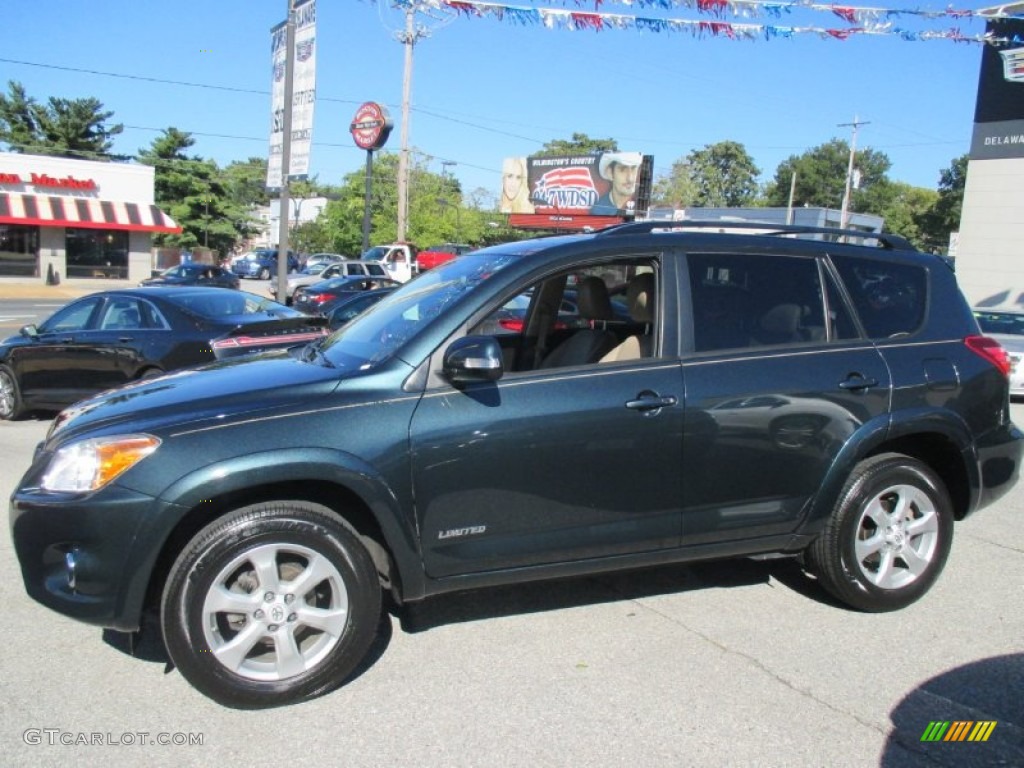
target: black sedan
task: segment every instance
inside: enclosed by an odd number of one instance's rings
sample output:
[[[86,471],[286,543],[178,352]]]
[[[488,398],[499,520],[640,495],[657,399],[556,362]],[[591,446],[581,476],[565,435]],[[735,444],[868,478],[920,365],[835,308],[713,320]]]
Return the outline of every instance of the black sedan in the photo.
[[[332,331],[344,325],[391,293],[395,291],[397,287],[388,287],[351,294],[344,294],[338,299],[325,303],[321,312],[328,318],[329,326]]]
[[[57,410],[94,393],[173,370],[248,353],[305,344],[327,334],[327,319],[310,317],[263,297],[233,289],[156,286],[94,293],[67,304],[40,324],[22,327],[20,334],[0,343],[0,419],[14,419],[31,410]]]
[[[139,284],[143,286],[170,285],[209,286],[238,289],[240,284],[239,278],[229,270],[213,265],[194,262],[187,262],[168,268],[157,276],[144,280]]]
[[[397,281],[385,278],[346,275],[321,281],[308,286],[301,286],[296,289],[292,299],[294,308],[308,314],[324,314],[324,306],[346,295],[389,287],[396,288],[402,284]]]

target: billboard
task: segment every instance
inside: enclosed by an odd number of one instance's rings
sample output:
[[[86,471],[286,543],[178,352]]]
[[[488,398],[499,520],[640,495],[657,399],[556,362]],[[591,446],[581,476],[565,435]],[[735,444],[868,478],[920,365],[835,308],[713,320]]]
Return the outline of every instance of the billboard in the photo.
[[[293,84],[291,136],[289,159],[289,179],[308,177],[315,99],[316,40],[316,15],[315,0],[297,0],[292,11],[295,24],[295,52],[293,60]],[[267,188],[281,188],[284,125],[286,33],[286,23],[282,23],[271,29],[272,73],[272,118],[268,164]]]
[[[509,220],[515,226],[549,227],[556,222],[577,227],[600,226],[631,218],[649,206],[653,158],[638,152],[616,151],[572,156],[539,156],[506,158],[503,163],[502,186],[499,197],[499,211],[519,216]]]
[[[1024,157],[1024,43],[1024,19],[989,19],[986,32],[994,40],[1006,40],[1004,45],[988,44],[983,47],[970,160],[977,160]]]

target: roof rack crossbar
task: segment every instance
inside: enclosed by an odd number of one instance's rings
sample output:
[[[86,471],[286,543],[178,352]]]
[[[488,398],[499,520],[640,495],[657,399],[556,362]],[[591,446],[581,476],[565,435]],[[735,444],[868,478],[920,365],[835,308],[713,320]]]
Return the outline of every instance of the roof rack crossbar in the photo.
[[[801,225],[779,224],[763,222],[707,220],[658,221],[651,220],[647,221],[625,223],[600,230],[598,236],[613,236],[648,233],[658,230],[690,229],[757,230],[757,234],[780,236],[795,234],[823,234],[832,235],[838,238],[855,238],[859,240],[877,240],[881,247],[891,250],[917,251],[915,247],[903,237],[897,235],[859,230]]]

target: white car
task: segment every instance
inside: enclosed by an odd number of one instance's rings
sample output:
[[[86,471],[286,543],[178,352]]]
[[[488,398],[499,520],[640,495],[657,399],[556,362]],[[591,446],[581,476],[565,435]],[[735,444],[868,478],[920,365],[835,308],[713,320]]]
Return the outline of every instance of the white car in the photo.
[[[329,263],[325,262],[308,266],[303,271],[288,276],[286,288],[286,295],[282,303],[291,305],[296,289],[300,287],[310,285],[319,281],[341,276],[367,276],[384,278],[389,276],[382,265],[378,263],[348,260]],[[277,284],[272,282],[269,290],[274,299],[279,301],[277,294]]]
[[[1009,355],[1011,364],[1010,379],[1010,397],[1024,397],[1024,334],[1024,309],[992,308],[974,307],[973,312],[983,333],[999,342]]]

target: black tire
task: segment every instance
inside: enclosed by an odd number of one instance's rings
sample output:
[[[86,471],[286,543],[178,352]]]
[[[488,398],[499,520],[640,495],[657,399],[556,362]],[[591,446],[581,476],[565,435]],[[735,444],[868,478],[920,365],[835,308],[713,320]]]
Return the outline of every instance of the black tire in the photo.
[[[259,279],[264,280],[270,280],[270,270],[265,267],[260,270],[259,275]]]
[[[934,583],[944,567],[952,542],[954,516],[948,492],[940,478],[924,463],[902,454],[884,454],[862,461],[852,472],[822,533],[807,550],[808,565],[828,592],[851,607],[868,612],[882,612],[900,609],[920,599]]]
[[[382,608],[382,593],[374,563],[356,532],[322,506],[298,501],[280,501],[244,507],[208,525],[191,540],[172,566],[163,593],[161,616],[164,639],[170,657],[185,679],[203,694],[228,707],[252,709],[284,705],[318,696],[342,684],[364,657],[377,634]],[[259,574],[256,561],[277,566]],[[295,586],[300,577],[307,583]]]
[[[154,367],[146,369],[139,374],[138,379],[143,380],[154,378],[162,375],[165,373],[162,369]]]
[[[23,416],[25,411],[17,379],[12,370],[7,365],[0,365],[0,420],[16,420]]]

